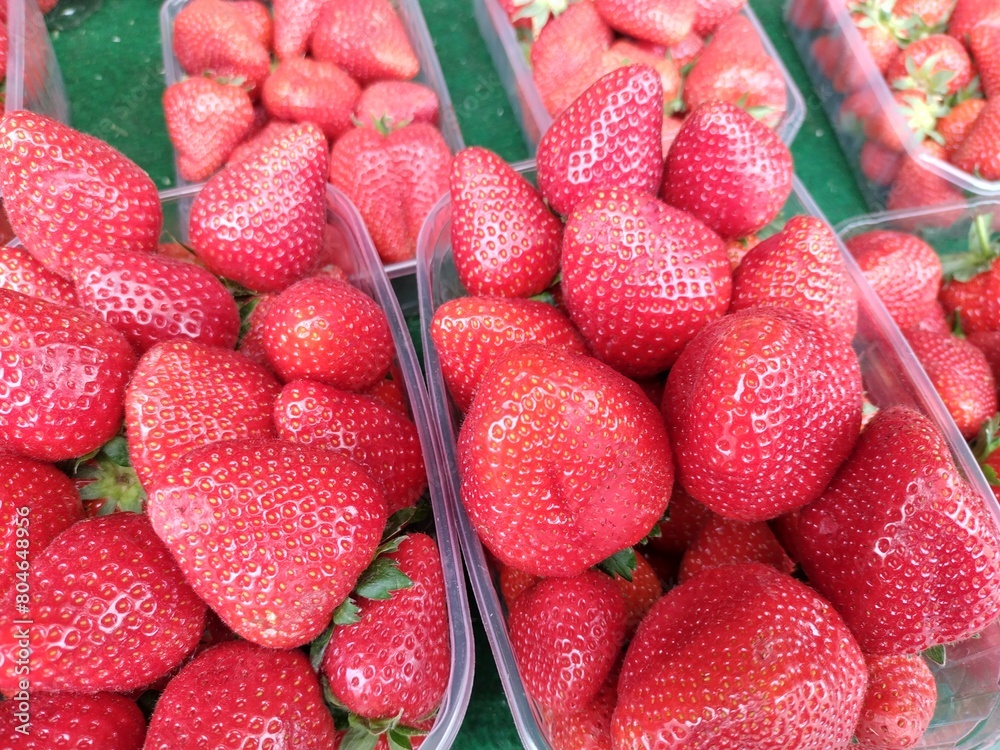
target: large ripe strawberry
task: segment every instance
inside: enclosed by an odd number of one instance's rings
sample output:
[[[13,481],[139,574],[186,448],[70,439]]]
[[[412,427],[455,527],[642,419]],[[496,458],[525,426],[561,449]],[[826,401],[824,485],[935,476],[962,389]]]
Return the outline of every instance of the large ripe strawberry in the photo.
[[[480,297],[460,297],[442,304],[435,312],[430,325],[431,335],[448,391],[462,412],[468,411],[480,382],[494,362],[506,352],[523,343],[534,343],[582,354],[587,354],[585,342],[566,315],[554,306],[533,300]]]
[[[384,493],[353,460],[326,451],[277,440],[229,440],[201,446],[183,456],[157,477],[149,492],[148,512],[155,530],[173,554],[191,585],[229,627],[243,638],[267,647],[290,648],[308,643],[328,625],[334,610],[347,596],[373,557],[387,519]],[[235,539],[254,539],[252,555]]]
[[[149,350],[142,358],[129,384],[126,399],[126,423],[131,463],[141,484],[147,488],[176,460],[197,446],[221,440],[250,439],[274,437],[273,402],[280,391],[280,385],[266,369],[252,362],[239,353],[190,341],[179,340],[161,343]]]
[[[953,154],[952,161],[957,167],[987,180],[1000,180],[1000,92],[987,102],[970,128],[965,138]]]
[[[396,718],[407,726],[430,714],[440,704],[450,676],[451,664],[450,632],[445,587],[438,547],[432,538],[416,532],[403,538],[397,550],[385,555],[411,583],[406,587],[392,591],[386,599],[368,599],[358,594],[356,623],[335,626],[322,662],[322,670],[335,697],[352,712],[370,719]]]
[[[793,172],[792,159],[788,148],[775,133],[734,104],[717,101],[701,105],[688,115],[667,155],[662,187],[662,196],[666,202],[697,217],[726,240],[744,237],[760,230],[778,215],[791,192]]]
[[[746,523],[714,516],[703,524],[684,555],[678,574],[678,582],[683,583],[707,569],[732,564],[756,562],[766,564],[785,574],[791,574],[796,567],[767,524],[762,522]]]
[[[279,60],[304,57],[308,50],[311,35],[324,5],[326,0],[272,0],[274,31],[274,52]]]
[[[5,244],[0,247],[0,287],[58,304],[73,306],[77,304],[75,291],[72,282],[66,278],[49,270],[34,256],[22,246]]]
[[[162,213],[155,185],[145,172],[125,156],[104,142],[43,116],[24,111],[6,112],[0,123],[0,190],[5,210],[12,226],[25,247],[51,271],[68,278],[78,254],[94,248],[128,250],[155,250],[160,235]]]
[[[299,750],[326,750],[337,746],[334,722],[323,700],[321,685],[302,652],[272,650],[239,641],[220,644],[204,652],[186,666],[170,682],[160,696],[150,723],[144,750],[241,750],[255,745],[262,747],[270,746]]]
[[[916,746],[929,725],[934,714],[938,695],[934,676],[921,655],[874,655],[866,657],[869,680],[864,703],[855,734],[857,750],[902,750]]]
[[[960,474],[939,431],[927,417],[905,406],[880,410],[868,424],[855,449],[820,498],[801,512],[796,545],[801,564],[812,585],[837,607],[867,654],[906,654],[969,637],[995,618],[1000,610],[1000,536],[985,502]]]
[[[353,127],[352,116],[354,108],[361,94],[361,87],[346,73],[334,63],[304,58],[289,58],[284,60],[273,70],[264,83],[262,91],[262,101],[269,115],[275,119],[294,122],[311,122],[319,127],[331,142],[335,140]]]
[[[142,750],[146,729],[145,718],[135,702],[125,697],[108,693],[100,693],[92,695],[35,693],[27,701],[9,700],[0,702],[0,746],[19,750],[84,750],[89,747],[104,750]],[[28,721],[17,715],[22,705],[28,707],[24,713]],[[26,724],[30,728],[26,734],[22,729]]]
[[[662,515],[669,499],[674,474],[670,444],[661,418],[640,387],[592,358],[527,343],[499,359],[485,376],[463,424],[458,443],[462,500],[482,541],[501,562],[538,575],[573,576],[644,537]]]
[[[746,4],[746,0],[696,0],[696,11],[693,31],[701,37],[707,37],[711,35],[726,21],[741,10]]]
[[[984,214],[977,217],[970,227],[968,253],[947,256],[943,262],[945,282],[940,290],[940,300],[947,313],[956,313],[960,315],[963,330],[970,333],[1000,331],[1000,235],[991,235],[991,216]]]
[[[336,63],[362,85],[382,79],[407,80],[414,78],[419,71],[420,65],[403,25],[389,0],[327,0],[323,6],[311,39],[311,49],[314,59]]]
[[[378,81],[366,88],[362,93],[355,106],[354,118],[363,127],[376,127],[377,123],[385,122],[391,127],[398,127],[410,123],[425,123],[437,126],[439,119],[439,98],[434,90],[422,84],[409,81]]]
[[[778,308],[751,308],[738,311],[708,325],[685,349],[668,376],[663,408],[677,459],[678,479],[693,497],[723,517],[745,521],[764,521],[815,500],[822,492],[857,440],[861,422],[862,384],[858,360],[848,342],[809,316]]]
[[[190,242],[195,252],[211,271],[259,292],[279,291],[312,270],[319,256],[326,208],[325,189],[328,166],[327,142],[321,131],[313,124],[300,124],[214,176],[197,195],[191,208]]]
[[[58,461],[80,456],[98,448],[116,434],[121,426],[126,384],[136,363],[136,358],[125,337],[93,313],[77,308],[62,306],[0,288],[0,443],[19,453],[44,461]]]
[[[511,607],[508,622],[511,645],[526,692],[547,710],[564,712],[582,709],[595,698],[612,669],[626,633],[626,608],[620,591],[610,577],[599,571],[586,571],[574,577],[545,579],[516,599]]]
[[[566,217],[594,191],[612,188],[625,188],[654,195],[658,192],[663,171],[661,141],[663,114],[663,87],[656,71],[646,65],[632,65],[614,71],[600,79],[556,119],[540,140],[537,155],[538,185],[542,194],[556,212]]]
[[[450,181],[452,204],[451,238],[453,258],[459,280],[469,293],[476,296],[527,297],[543,292],[558,274],[562,224],[550,211],[537,191],[498,155],[485,149],[472,147],[462,150],[454,159]]]
[[[645,193],[615,189],[593,193],[568,219],[563,243],[562,264],[562,287],[565,306],[596,357],[630,377],[650,376],[670,368],[684,347],[705,325],[725,314],[730,302],[731,280],[730,266],[723,241],[698,220]]]
[[[691,32],[695,20],[696,8],[696,0],[595,0],[596,9],[608,25],[622,34],[665,46],[669,46],[680,41]]]
[[[145,515],[125,512],[79,521],[55,538],[33,561],[29,577],[30,603],[26,611],[15,607],[15,589],[9,589],[0,602],[0,691],[8,694],[17,688],[24,667],[21,649],[24,640],[28,640],[31,690],[39,692],[128,692],[145,687],[177,666],[196,647],[204,626],[205,605],[189,587]],[[30,629],[15,620],[32,620]]]
[[[825,750],[848,747],[865,693],[866,673],[862,652],[837,612],[807,586],[765,565],[756,563],[724,566],[708,570],[665,595],[645,618],[628,649],[618,684],[618,699],[612,722],[612,746],[621,750],[646,747],[729,750]]]

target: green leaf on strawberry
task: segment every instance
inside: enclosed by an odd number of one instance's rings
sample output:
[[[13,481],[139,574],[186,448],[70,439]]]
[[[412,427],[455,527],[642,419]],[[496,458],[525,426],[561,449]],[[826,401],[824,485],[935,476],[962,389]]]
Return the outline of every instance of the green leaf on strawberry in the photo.
[[[322,662],[335,625],[331,624],[315,639],[309,644],[309,657],[311,665],[317,673],[321,668]],[[346,601],[350,601],[349,597]]]
[[[946,663],[946,654],[944,645],[935,645],[923,651],[923,655],[932,662],[940,666],[944,666]]]
[[[966,283],[979,274],[989,270],[992,264],[1000,255],[1000,238],[990,235],[993,218],[992,214],[980,214],[970,226],[967,252],[942,257],[943,278]]]
[[[361,576],[355,590],[356,594],[367,599],[378,600],[384,600],[389,599],[394,591],[409,588],[413,585],[412,580],[400,571],[396,562],[390,558],[381,556],[376,558]],[[394,551],[398,548],[398,541],[392,548],[383,551]]]
[[[619,577],[631,582],[637,565],[635,552],[633,548],[629,547],[617,552],[597,565],[598,568],[612,577]]]
[[[1000,445],[1000,413],[986,421],[972,446],[973,452],[982,469],[987,480],[991,486],[1000,486],[1000,479],[995,468],[987,462]]]
[[[73,474],[77,480],[90,480],[80,488],[80,496],[82,500],[91,504],[101,501],[96,515],[109,515],[117,510],[141,513],[147,497],[130,462],[126,438],[119,435],[75,465]]]
[[[333,619],[334,625],[351,625],[360,621],[357,603],[349,596],[335,609]]]

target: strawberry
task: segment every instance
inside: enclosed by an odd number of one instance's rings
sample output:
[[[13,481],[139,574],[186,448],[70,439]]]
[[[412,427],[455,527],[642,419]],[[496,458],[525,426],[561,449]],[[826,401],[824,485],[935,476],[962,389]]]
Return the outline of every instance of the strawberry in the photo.
[[[697,217],[725,239],[736,239],[758,231],[776,218],[791,192],[793,171],[791,152],[775,133],[735,105],[719,101],[701,105],[688,115],[667,156],[661,194],[666,202]]]
[[[353,127],[352,116],[354,108],[361,95],[361,88],[352,78],[334,63],[302,58],[289,58],[284,60],[273,70],[264,83],[261,100],[270,116],[279,120],[304,123],[311,122],[320,128],[328,139],[335,140]]]
[[[227,160],[226,164],[231,165],[243,161],[249,157],[253,157],[258,153],[280,143],[282,139],[295,131],[296,124],[271,120],[258,131],[250,135],[234,148]]]
[[[957,0],[896,0],[892,7],[892,11],[894,15],[903,19],[909,19],[915,16],[923,26],[930,28],[946,25]]]
[[[721,317],[729,306],[731,286],[730,267],[723,242],[698,220],[643,193],[615,189],[593,193],[568,219],[562,253],[562,286],[566,308],[596,357],[628,376],[645,377],[669,369],[689,341],[709,322]],[[641,225],[644,231],[632,232],[631,226]]]
[[[388,371],[395,352],[394,344],[385,313],[373,299],[347,283],[323,276],[317,276],[298,282],[277,296],[271,304],[263,321],[263,343],[270,363],[283,382],[304,379],[311,379],[344,390],[364,390],[383,378]]]
[[[574,577],[545,579],[516,599],[511,607],[508,624],[511,645],[526,692],[546,709],[561,712],[580,710],[594,699],[611,671],[625,636],[626,610],[620,590],[606,574],[596,571],[586,571]]]
[[[247,640],[270,648],[289,648],[304,645],[321,633],[373,557],[386,521],[386,503],[381,489],[352,460],[322,450],[275,440],[228,440],[201,446],[183,456],[157,477],[149,492],[147,511],[155,530],[173,554],[191,585],[230,628]],[[254,538],[254,555],[249,560],[233,539]]]
[[[613,580],[620,590],[625,604],[626,616],[626,635],[629,639],[635,632],[641,621],[663,593],[663,587],[654,568],[640,552],[634,552],[635,568],[630,572],[631,580],[615,575]]]
[[[45,461],[59,461],[83,455],[99,447],[116,434],[121,426],[126,384],[137,360],[124,336],[90,312],[33,298],[0,288],[0,405],[0,445],[27,456]]]
[[[537,191],[495,153],[473,146],[465,149],[454,158],[450,180],[452,207],[451,241],[453,257],[459,280],[471,295],[481,296],[526,297],[540,293],[547,288],[558,272],[562,224],[550,211]]]
[[[840,252],[836,236],[825,222],[814,217],[796,216],[789,220],[779,233],[761,242],[748,252],[734,273],[731,311],[754,307],[783,307],[800,311],[813,316],[849,342],[853,339],[857,323],[858,309],[857,293]]]
[[[987,180],[1000,180],[1000,93],[987,102],[970,128],[967,135],[952,156],[952,161],[957,167]]]
[[[658,191],[663,169],[661,139],[663,112],[663,87],[656,71],[644,65],[634,65],[616,70],[600,79],[556,119],[540,140],[537,153],[538,185],[542,194],[556,212],[566,217],[593,192],[609,188],[627,188],[653,195]]]
[[[439,118],[439,100],[435,91],[422,84],[408,81],[378,81],[367,87],[362,93],[355,106],[354,119],[364,127],[375,127],[377,123],[385,121],[390,127],[397,127],[410,123],[425,123],[437,126]]]
[[[326,0],[271,0],[274,19],[274,52],[279,60],[304,57],[308,49],[310,39]]]
[[[404,536],[397,549],[385,555],[411,583],[404,588],[395,590],[383,599],[359,597],[356,622],[335,626],[323,659],[322,668],[334,696],[353,713],[372,719],[395,717],[404,724],[411,724],[434,711],[440,703],[448,683],[451,666],[450,632],[445,587],[438,548],[433,539],[425,534],[415,533]]]
[[[258,0],[229,0],[236,6],[250,30],[253,37],[268,50],[272,48],[273,34],[273,21],[266,5]]]
[[[920,160],[908,155],[903,160],[899,172],[886,201],[887,208],[892,211],[918,207],[944,205],[962,202],[963,198],[961,191],[945,178],[927,168]],[[937,216],[921,220],[932,225],[949,226],[960,214],[956,212],[940,212]],[[926,154],[937,159],[944,159],[945,155],[943,147],[932,141],[925,141],[921,147]],[[902,219],[898,224],[905,225]]]
[[[896,25],[893,17],[886,19],[884,14],[878,10],[878,5],[867,4],[862,6],[861,12],[852,12],[851,19],[879,71],[885,75],[892,63],[900,57],[900,48],[896,33]],[[859,68],[858,63],[849,63],[848,67]],[[854,5],[853,0],[847,3],[850,9]],[[862,71],[858,70],[848,75],[856,75]],[[852,85],[849,90],[857,88]]]
[[[694,32],[703,38],[711,35],[726,21],[741,10],[746,4],[746,0],[697,0],[695,18],[693,28]]]
[[[689,343],[670,372],[662,406],[677,459],[678,479],[692,496],[718,514],[736,520],[761,522],[816,500],[856,442],[861,420],[862,384],[857,357],[844,338],[802,313],[776,308],[742,309],[708,325]],[[757,404],[768,404],[763,412]]]
[[[695,539],[701,526],[713,516],[712,512],[706,507],[692,498],[679,482],[676,481],[668,507],[667,518],[658,525],[659,536],[654,535],[650,537],[650,546],[659,551],[672,554],[682,554]]]
[[[934,677],[923,658],[918,655],[874,655],[866,657],[868,673],[868,686],[861,714],[855,733],[858,750],[881,750],[912,747],[916,745],[929,725],[935,710],[937,699],[937,689]]]
[[[684,555],[678,575],[678,582],[683,583],[698,575],[704,570],[730,564],[755,562],[766,564],[786,574],[791,574],[795,566],[767,524],[762,522],[746,523],[723,518],[714,514],[702,526]]]
[[[607,72],[612,72],[620,68],[635,64],[647,65],[658,72],[663,90],[663,103],[665,108],[671,106],[678,96],[682,82],[679,65],[675,60],[663,53],[658,54],[643,48],[632,42],[623,39],[615,41],[603,56],[604,66]]]
[[[73,306],[77,304],[75,291],[72,282],[64,277],[49,270],[37,259],[22,246],[5,244],[0,246],[0,288],[8,289],[32,297],[63,305]]]
[[[366,390],[364,394],[370,396],[377,401],[398,413],[409,418],[410,414],[408,400],[401,384],[403,378],[397,363],[395,361],[387,376]]]
[[[586,355],[586,345],[582,337],[563,312],[552,306],[539,301],[482,297],[460,297],[444,303],[435,312],[430,325],[430,332],[448,391],[462,412],[468,411],[480,382],[494,362],[508,351],[523,343],[533,343]]]
[[[188,586],[144,514],[120,513],[79,521],[56,537],[33,561],[29,577],[30,603],[27,613],[15,608],[15,590],[10,588],[2,598],[3,609],[0,613],[0,690],[7,694],[17,689],[24,659],[19,654],[25,628],[14,620],[32,619],[29,636],[31,689],[38,692],[126,692],[145,687],[177,666],[195,648],[204,626],[205,605]]]
[[[945,282],[941,288],[940,300],[947,314],[960,313],[962,329],[967,332],[1000,331],[1000,236],[991,234],[990,229],[992,218],[989,214],[980,214],[970,226],[967,252],[947,256],[943,262]]]
[[[268,371],[235,352],[190,341],[179,340],[161,343],[149,350],[142,358],[130,382],[126,396],[126,423],[131,463],[142,486],[148,489],[172,463],[197,446],[221,440],[249,440],[274,436],[273,402],[280,391],[280,385]]]
[[[551,18],[555,18],[568,9],[571,0],[499,0],[499,4],[506,14],[516,29],[531,30],[533,38],[537,38],[542,30]]]
[[[953,326],[949,322],[943,308],[940,303],[935,300],[924,309],[918,322],[908,329],[903,332],[907,334],[911,331],[921,331],[932,332],[942,335],[951,335]]]
[[[617,696],[616,687],[618,674],[614,669],[593,700],[580,710],[563,712],[543,710],[552,750],[608,750],[612,747],[610,731],[611,720]]]
[[[667,593],[650,611],[628,648],[618,684],[618,699],[612,722],[612,741],[614,748],[664,747],[710,747],[714,750],[744,750],[751,747],[790,750],[824,750],[847,747],[865,695],[866,671],[862,653],[838,613],[807,586],[765,565],[754,563],[722,566],[707,571]]]
[[[896,90],[918,89],[928,94],[937,94],[948,96],[957,94],[969,85],[976,72],[962,43],[944,34],[934,34],[915,41],[898,52],[885,71],[886,80]]]
[[[899,406],[880,410],[868,424],[855,449],[818,500],[801,511],[797,544],[800,562],[812,585],[831,601],[845,619],[863,649],[870,654],[906,654],[969,637],[995,618],[1000,610],[1000,540],[983,498],[962,478],[940,433],[927,417],[907,407]]]
[[[236,750],[264,742],[279,747],[314,750],[336,747],[334,722],[324,703],[320,683],[302,652],[272,650],[239,641],[220,644],[207,650],[183,668],[160,695],[150,723],[144,750]]]
[[[948,22],[947,30],[950,35],[966,43],[969,35],[973,28],[983,22],[990,22],[1000,19],[1000,5],[994,0],[957,0]]]
[[[163,96],[163,107],[169,137],[177,155],[177,164],[182,178],[190,182],[200,182],[212,175],[223,165],[237,144],[249,134],[254,120],[253,106],[246,91],[240,87],[219,83],[205,76],[182,80],[167,87]]]
[[[968,135],[973,125],[986,104],[984,99],[971,98],[957,104],[943,117],[937,123],[937,130],[942,139],[946,157],[951,160]]]
[[[197,195],[191,207],[190,242],[195,252],[211,271],[258,292],[279,291],[312,270],[318,258],[325,216],[325,188],[328,158],[326,139],[315,125],[301,124],[270,143],[262,144],[260,150],[231,165],[213,177]]]
[[[639,386],[594,359],[528,343],[500,358],[485,376],[463,424],[458,443],[462,501],[481,539],[499,561],[537,575],[573,576],[644,537],[666,508],[673,479],[671,450],[663,422]]]
[[[680,68],[684,67],[695,61],[705,46],[705,40],[700,36],[692,31],[684,39],[668,48],[668,55]]]
[[[406,80],[414,78],[419,71],[420,65],[403,25],[389,0],[327,0],[323,6],[311,39],[311,49],[314,59],[336,63],[362,85],[381,79]]]
[[[499,564],[499,570],[498,581],[503,600],[508,609],[520,595],[527,591],[542,579],[538,576],[533,575],[509,566]]]
[[[134,702],[122,696],[109,693],[100,693],[92,695],[66,694],[52,695],[37,693],[19,705],[29,706],[24,715],[30,717],[30,731],[26,734],[17,727],[24,727],[25,719],[18,716],[19,700],[0,701],[0,741],[4,746],[21,750],[50,750],[57,747],[63,750],[80,750],[99,747],[103,750],[142,750],[146,729],[145,717]]]
[[[664,117],[663,126],[661,133],[661,146],[662,152],[666,157],[684,122],[679,117]]]
[[[967,334],[967,340],[977,348],[985,355],[995,379],[1000,383],[1000,331],[991,331],[989,332],[974,332]]]
[[[240,325],[238,309],[231,295],[215,276],[199,266],[152,253],[95,250],[81,258],[73,271],[79,305],[97,312],[109,325],[122,332],[140,355],[158,342],[178,338],[188,338],[207,345],[228,348],[235,347]]]
[[[595,6],[605,22],[619,33],[666,46],[679,42],[692,31],[696,12],[696,0],[641,0],[630,2],[626,0],[595,0]]]
[[[51,271],[68,278],[78,255],[93,248],[124,250],[154,250],[159,238],[162,221],[162,212],[154,183],[136,164],[104,142],[43,116],[22,111],[6,112],[0,124],[0,188],[6,213],[14,230],[27,249]]]
[[[936,143],[940,138],[937,128],[938,121],[947,114],[947,108],[941,105],[941,94],[929,95],[917,88],[893,91],[892,96],[899,114],[907,129],[906,134],[913,133],[918,141],[930,147],[930,139]],[[890,114],[890,110],[886,108],[875,111],[866,119],[862,119],[861,126],[864,134],[886,148],[902,153],[905,148],[896,124]]]

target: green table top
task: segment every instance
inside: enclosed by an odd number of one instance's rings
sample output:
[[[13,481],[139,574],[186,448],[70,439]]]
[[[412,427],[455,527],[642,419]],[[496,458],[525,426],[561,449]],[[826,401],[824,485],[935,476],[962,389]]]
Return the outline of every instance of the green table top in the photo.
[[[161,106],[163,82],[158,20],[159,0],[63,0],[48,21],[70,101],[72,124],[111,143],[147,170],[161,189],[173,186],[173,163]],[[511,162],[528,157],[516,120],[472,18],[471,0],[421,0],[467,144],[490,147]],[[808,114],[793,147],[798,175],[833,223],[866,211],[863,199],[831,131],[831,127],[788,38],[782,21],[780,0],[750,0],[753,7],[806,99]],[[476,673],[472,699],[462,730],[454,746],[458,750],[521,748],[486,640],[473,605],[473,618],[476,623]]]

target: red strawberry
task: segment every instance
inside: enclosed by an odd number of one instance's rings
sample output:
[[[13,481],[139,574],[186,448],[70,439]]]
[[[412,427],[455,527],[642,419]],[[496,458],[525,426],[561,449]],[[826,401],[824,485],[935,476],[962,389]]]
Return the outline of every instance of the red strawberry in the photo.
[[[911,156],[906,156],[903,160],[901,167],[887,199],[887,208],[894,211],[910,208],[958,203],[963,199],[961,191],[951,182],[926,167],[922,162]],[[927,155],[940,159],[946,158],[943,147],[932,141],[924,141],[921,148]],[[932,224],[947,226],[951,224],[959,214],[952,212],[942,212],[939,216],[930,220]]]
[[[262,101],[268,113],[275,119],[300,123],[310,122],[318,126],[332,142],[353,127],[352,116],[354,108],[361,95],[361,88],[352,78],[334,63],[304,58],[289,58],[284,60],[273,70],[264,83],[262,91]]]
[[[257,154],[281,142],[281,140],[293,132],[296,128],[296,124],[271,120],[258,131],[249,136],[233,149],[226,163],[228,165],[233,165]]]
[[[548,710],[565,712],[582,709],[596,697],[612,668],[625,636],[626,610],[620,590],[606,574],[595,571],[586,571],[574,577],[545,579],[516,599],[511,607],[508,623],[511,645],[526,692]]]
[[[422,84],[408,81],[378,81],[366,88],[362,93],[355,106],[354,117],[364,127],[375,127],[375,123],[386,122],[391,127],[397,127],[410,123],[425,123],[437,126],[439,118],[439,101],[435,91]]]
[[[445,587],[438,549],[433,539],[418,532],[404,537],[397,550],[385,555],[412,584],[394,591],[385,599],[368,599],[359,593],[357,623],[335,626],[321,667],[336,698],[355,714],[372,719],[396,717],[404,724],[410,724],[429,714],[440,704],[449,679],[451,663],[450,635]]]
[[[22,246],[8,245],[0,245],[0,287],[58,304],[73,306],[77,304],[75,291],[72,282],[60,275],[49,270]]]
[[[702,37],[710,36],[726,21],[741,10],[746,4],[746,0],[697,0],[694,27],[694,32]]]
[[[952,108],[950,112],[940,119],[937,124],[937,130],[942,139],[946,157],[950,160],[969,134],[973,125],[986,104],[985,99],[965,99]]]
[[[934,677],[923,658],[918,655],[866,656],[869,680],[863,708],[855,733],[857,750],[886,750],[911,748],[916,745],[930,724],[937,703],[937,689]]]
[[[885,71],[886,80],[896,90],[917,89],[928,94],[955,95],[967,87],[976,73],[968,54],[960,42],[944,34],[933,34],[916,41],[899,51]]]
[[[684,556],[678,575],[678,583],[684,583],[707,569],[731,564],[756,562],[766,564],[786,574],[791,574],[795,566],[767,524],[762,522],[746,523],[731,520],[713,515],[700,529]]]
[[[127,250],[154,250],[159,238],[162,221],[162,212],[154,183],[136,164],[104,142],[43,116],[21,111],[7,112],[0,123],[0,188],[6,213],[14,230],[27,249],[51,271],[68,278],[78,255],[93,248]]]
[[[420,65],[403,25],[389,0],[327,0],[323,6],[311,39],[311,52],[316,59],[335,63],[363,85],[381,79],[408,80],[414,78],[419,71]]]
[[[867,654],[906,654],[971,636],[996,617],[1000,608],[1000,540],[984,500],[961,477],[937,428],[923,415],[905,406],[879,410],[822,497],[801,512],[797,544],[800,562],[812,585],[835,605]]]
[[[386,521],[386,505],[382,491],[353,460],[325,451],[277,440],[228,440],[198,447],[173,463],[150,488],[147,510],[155,530],[173,554],[191,585],[230,628],[247,640],[272,648],[292,648],[309,642],[326,628],[335,609],[347,596],[373,557]],[[236,539],[253,539],[253,558],[247,559]]]
[[[536,38],[551,18],[556,17],[565,11],[569,5],[569,0],[499,0],[500,5],[516,29],[532,30],[532,38]]]
[[[402,380],[402,374],[395,362],[386,377],[367,389],[364,394],[369,396],[398,413],[409,418],[410,414],[408,400],[401,384]]]
[[[626,635],[630,638],[635,632],[641,621],[663,593],[663,587],[655,570],[642,554],[635,551],[635,568],[631,572],[631,581],[616,574],[612,579],[620,590],[625,604],[626,616]]]
[[[162,343],[152,348],[143,356],[129,384],[126,400],[126,421],[130,460],[141,484],[148,489],[176,460],[197,446],[221,440],[249,440],[274,436],[273,403],[281,387],[268,371],[235,352],[190,341],[178,340]]]
[[[284,382],[302,379],[312,379],[343,390],[363,390],[373,385],[387,373],[395,352],[393,341],[385,313],[374,300],[349,284],[326,276],[317,276],[298,282],[277,296],[271,304],[263,321],[263,343],[271,365]]]
[[[808,313],[850,342],[854,336],[857,321],[858,299],[840,252],[836,237],[826,223],[813,217],[797,216],[789,220],[779,233],[763,241],[747,253],[734,273],[731,311],[754,307],[783,307]]]
[[[727,240],[742,237],[760,230],[777,216],[791,192],[793,172],[792,159],[788,148],[775,133],[735,105],[722,102],[710,102],[700,106],[688,115],[667,156],[661,194],[666,202],[695,216]]]
[[[595,0],[596,8],[606,23],[620,33],[666,46],[672,45],[680,41],[692,31],[696,12],[696,0],[635,0],[631,2],[627,0]]]
[[[668,507],[667,518],[659,524],[659,536],[650,536],[650,547],[663,552],[680,555],[693,543],[701,526],[714,516],[710,510],[690,496],[680,483],[676,482]]]
[[[662,420],[639,386],[593,359],[527,343],[497,361],[482,381],[461,429],[458,447],[463,502],[481,539],[499,561],[537,575],[575,576],[619,550],[641,541],[665,510],[674,476],[671,450]]]
[[[612,747],[610,731],[611,721],[617,695],[616,687],[618,674],[613,670],[594,699],[580,710],[564,712],[543,711],[552,750],[608,750]]]
[[[892,8],[893,14],[906,20],[915,15],[923,25],[929,28],[938,26],[946,23],[956,3],[956,0],[896,0]]]
[[[215,276],[199,266],[152,253],[138,253],[96,250],[81,258],[74,270],[77,297],[81,306],[93,310],[124,335],[140,355],[158,342],[178,338],[188,338],[208,345],[229,348],[235,347],[240,325],[238,309],[231,295]]]
[[[892,63],[900,57],[900,48],[896,32],[897,26],[894,17],[886,18],[879,5],[870,3],[861,7],[861,12],[851,12],[851,19],[858,31],[859,35],[870,53],[877,68],[885,75]],[[862,71],[858,63],[852,61],[846,65],[851,69],[847,76],[861,75]],[[853,0],[848,0],[847,5],[849,9],[859,6]],[[858,86],[850,85],[847,90],[857,90]],[[838,75],[844,75],[842,70]],[[862,81],[857,81],[863,87]]]
[[[671,106],[678,96],[682,82],[679,65],[675,60],[663,53],[655,53],[643,48],[632,42],[622,39],[614,42],[603,56],[605,72],[612,72],[620,68],[636,64],[647,65],[658,72],[663,89],[663,99],[664,107]]]
[[[667,155],[683,124],[683,121],[677,117],[665,117],[663,121],[663,127],[661,133],[661,147],[663,155]]]
[[[735,312],[706,326],[687,346],[669,373],[663,408],[677,459],[679,480],[693,497],[724,517],[746,521],[763,521],[816,500],[856,442],[861,422],[862,384],[857,357],[843,338],[803,314],[776,308],[751,308]]]
[[[948,22],[948,33],[960,41],[967,42],[968,36],[972,29],[984,21],[988,23],[1000,19],[1000,5],[993,0],[957,0]]]
[[[948,320],[943,308],[939,302],[934,301],[925,308],[918,322],[904,332],[905,335],[910,331],[923,331],[932,332],[942,335],[950,335],[953,331],[953,326]]]
[[[0,395],[0,445],[27,456],[45,461],[58,461],[80,456],[98,448],[117,433],[121,425],[126,385],[137,360],[124,336],[90,312],[37,299],[0,288]]]
[[[992,331],[990,332],[974,332],[967,334],[967,340],[981,351],[985,355],[995,379],[1000,383],[1000,331]]]
[[[334,722],[324,703],[320,683],[302,652],[270,650],[239,641],[220,644],[204,652],[182,669],[161,694],[149,726],[144,750],[236,750],[264,742],[280,747],[322,750],[336,746]]]
[[[596,356],[624,374],[637,377],[650,376],[670,368],[689,341],[709,322],[722,316],[729,307],[731,285],[730,265],[723,242],[698,220],[647,195],[627,190],[611,190],[594,193],[569,218],[563,243],[562,286],[566,308]],[[642,225],[643,231],[631,232],[633,224]]]
[[[987,180],[1000,180],[1000,94],[996,94],[993,99],[988,101],[970,128],[967,135],[952,156],[952,161],[957,167]],[[996,43],[1000,44],[1000,37]]]
[[[271,0],[274,17],[274,51],[279,60],[304,57],[308,49],[310,39],[326,0]]]
[[[679,67],[683,67],[695,61],[700,54],[705,44],[705,40],[693,31],[682,40],[676,44],[670,46],[668,50],[668,54],[675,62]]]
[[[134,702],[122,696],[106,693],[92,695],[35,693],[22,703],[16,699],[0,702],[0,742],[3,746],[20,750],[82,750],[86,748],[101,748],[105,750],[142,750],[146,729],[146,723],[142,713]],[[18,717],[19,705],[26,705],[30,729],[26,734],[18,728],[26,725],[24,719]]]
[[[454,261],[459,280],[470,294],[480,296],[526,297],[540,293],[550,284],[558,272],[562,224],[549,210],[536,190],[495,153],[473,146],[462,151],[454,159],[450,180],[452,204],[451,242]]]
[[[190,241],[195,252],[211,271],[259,292],[280,291],[312,269],[318,258],[325,219],[325,190],[328,157],[326,139],[315,125],[306,124],[298,126],[243,160],[229,166],[210,180],[196,197],[191,208]]]
[[[538,576],[533,575],[509,566],[499,564],[500,570],[498,578],[501,592],[504,602],[509,609],[517,598],[532,587],[542,579]]]
[[[667,747],[710,747],[714,750],[744,750],[751,747],[790,750],[825,750],[848,747],[865,693],[866,671],[862,654],[838,613],[805,585],[762,564],[738,564],[708,570],[665,595],[646,617],[627,651],[618,686],[618,699],[612,722],[612,740],[614,748]]]
[[[940,291],[940,300],[947,314],[960,313],[963,331],[971,332],[1000,331],[1000,235],[991,235],[991,216],[984,214],[977,217],[970,228],[969,249],[966,253],[950,255],[945,260],[944,276],[946,280]]]
[[[29,629],[31,690],[39,692],[126,692],[145,687],[177,666],[195,648],[204,626],[205,605],[188,586],[144,514],[120,513],[79,521],[54,539],[33,561],[29,579],[30,603],[27,613],[15,607],[15,590],[10,588],[0,601],[0,690],[8,694],[17,689],[22,662],[19,653],[25,625],[13,622],[19,618],[33,620]]]
[[[273,32],[273,25],[271,16],[266,5],[258,0],[231,0],[240,12],[251,31],[253,37],[268,50],[272,48]]]

